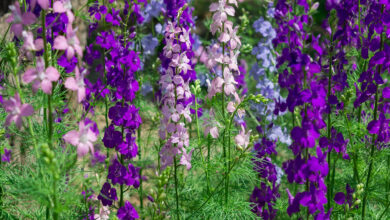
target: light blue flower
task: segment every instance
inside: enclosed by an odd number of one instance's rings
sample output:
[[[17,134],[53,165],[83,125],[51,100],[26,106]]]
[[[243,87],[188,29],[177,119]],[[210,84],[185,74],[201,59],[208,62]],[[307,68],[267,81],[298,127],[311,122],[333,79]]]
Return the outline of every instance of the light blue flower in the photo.
[[[147,34],[149,35],[144,36],[141,40],[142,47],[144,51],[144,55],[147,56],[153,55],[155,51],[155,49],[158,45],[159,43],[158,39],[151,34]]]
[[[144,19],[143,23],[148,23],[153,17],[157,18],[160,14],[161,10],[166,7],[163,1],[161,0],[151,0],[149,4],[147,4],[147,5],[142,13]]]

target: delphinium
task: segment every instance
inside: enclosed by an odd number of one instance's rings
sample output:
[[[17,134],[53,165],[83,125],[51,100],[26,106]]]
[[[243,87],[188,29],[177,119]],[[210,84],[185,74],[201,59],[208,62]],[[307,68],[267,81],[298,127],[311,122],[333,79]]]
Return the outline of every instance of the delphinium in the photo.
[[[356,99],[353,106],[358,109],[358,121],[361,122],[363,104],[368,103],[370,107],[366,111],[371,111],[367,128],[369,135],[366,136],[366,143],[369,147],[367,149],[369,153],[368,164],[368,170],[366,179],[364,183],[364,191],[362,203],[362,211],[361,216],[363,220],[366,216],[366,212],[371,189],[371,182],[373,178],[374,162],[375,152],[380,151],[384,148],[388,147],[390,141],[389,134],[389,120],[386,115],[389,107],[388,102],[388,87],[386,87],[386,76],[388,76],[388,64],[387,60],[389,56],[389,46],[386,41],[389,26],[388,25],[387,18],[389,11],[389,3],[386,1],[360,1],[355,7],[358,14],[359,33],[358,44],[358,49],[360,49],[364,64],[358,82],[361,85],[355,84],[356,90]]]
[[[64,165],[63,157],[54,153],[61,151],[68,154],[71,159],[74,151],[72,147],[58,148],[59,144],[62,144],[61,136],[67,128],[61,125],[57,125],[54,119],[56,108],[63,110],[59,104],[59,88],[64,86],[70,90],[79,89],[79,101],[84,100],[82,87],[83,81],[83,76],[79,69],[84,70],[80,61],[75,69],[77,83],[73,77],[61,76],[56,60],[56,54],[65,55],[68,60],[73,59],[82,60],[82,50],[73,27],[74,15],[68,2],[43,0],[36,2],[31,0],[20,7],[17,1],[11,8],[13,13],[8,21],[12,23],[12,31],[19,42],[23,41],[21,48],[20,56],[33,65],[23,70],[23,66],[17,63],[17,54],[15,44],[8,44],[9,55],[14,58],[9,61],[14,77],[17,92],[9,90],[14,96],[4,102],[4,107],[9,114],[5,124],[9,126],[13,121],[20,129],[23,124],[22,117],[33,116],[35,120],[37,115],[43,123],[43,129],[37,129],[30,117],[27,119],[29,132],[32,137],[34,155],[38,161],[37,170],[43,169],[42,162],[46,165],[50,175],[49,179],[39,184],[50,184],[50,190],[44,194],[48,199],[43,200],[36,198],[46,209],[46,216],[52,215],[53,219],[59,219],[61,215],[62,200],[58,195],[58,183],[62,186],[68,182],[64,176],[68,176],[68,171],[75,163],[69,164],[67,170],[61,171],[60,167]],[[75,118],[80,120],[78,130],[70,131],[63,136],[64,141],[76,147],[77,154],[80,158],[90,151],[94,152],[93,143],[97,138],[98,133],[95,122],[87,118]],[[25,103],[29,97],[21,85],[19,78],[27,85],[31,84],[32,92],[46,102],[43,106],[43,114],[35,111],[31,105]],[[41,173],[31,177],[30,181],[37,181],[44,177]],[[67,20],[60,24],[50,22],[59,18]],[[24,72],[22,76],[18,76],[20,70]],[[26,26],[32,24],[38,24],[35,26]]]
[[[253,212],[265,219],[275,219],[277,211],[274,207],[276,199],[280,197],[279,192],[279,186],[281,179],[282,172],[281,168],[274,164],[270,156],[277,154],[276,149],[276,141],[287,144],[292,144],[289,135],[283,133],[281,127],[274,124],[276,118],[274,114],[275,105],[272,101],[266,104],[262,103],[257,104],[253,103],[250,108],[254,110],[254,115],[256,121],[260,119],[266,121],[270,125],[263,127],[258,123],[257,130],[261,137],[254,145],[255,159],[254,157],[255,169],[259,174],[261,187],[255,187],[249,200],[253,203]],[[274,49],[271,41],[276,37],[276,33],[272,26],[271,22],[262,17],[254,22],[253,26],[256,32],[260,33],[262,38],[252,52],[256,57],[258,61],[252,66],[251,75],[254,79],[256,83],[256,91],[269,99],[275,101],[283,102],[285,100],[280,96],[278,86],[268,79],[267,75],[274,74],[276,69],[275,64]],[[274,9],[272,5],[269,5],[268,14],[268,19],[272,19]]]
[[[317,218],[324,216],[326,211],[324,206],[327,202],[326,194],[327,190],[325,179],[329,172],[328,163],[326,159],[328,150],[327,148],[322,149],[317,143],[320,136],[321,129],[325,128],[326,124],[323,118],[326,108],[326,84],[318,75],[321,71],[321,62],[317,53],[309,53],[311,48],[307,41],[312,36],[306,33],[310,18],[309,9],[312,11],[314,7],[318,7],[318,5],[309,5],[306,1],[294,2],[291,5],[285,1],[278,1],[275,10],[275,18],[278,25],[277,36],[273,41],[275,47],[282,45],[286,45],[278,56],[277,61],[277,69],[283,65],[284,69],[280,69],[279,78],[279,83],[280,87],[288,90],[288,96],[286,100],[287,108],[292,114],[293,120],[293,128],[291,132],[291,137],[293,142],[289,147],[292,151],[295,158],[287,161],[283,163],[283,168],[290,183],[305,184],[304,191],[295,191],[295,196],[290,198],[289,205],[287,212],[290,216],[300,211],[300,205],[307,207],[307,218],[311,215]],[[297,123],[294,122],[296,110],[300,115],[301,121]],[[297,14],[297,9],[302,7],[303,15]],[[327,213],[331,212],[331,208]]]
[[[142,122],[138,108],[134,105],[134,101],[139,88],[135,73],[140,70],[140,58],[133,41],[136,34],[135,29],[135,25],[142,23],[144,19],[141,15],[141,9],[148,3],[145,1],[125,1],[124,5],[122,9],[116,9],[121,4],[111,1],[107,4],[96,1],[89,9],[90,15],[94,17],[94,23],[89,27],[91,31],[96,30],[100,30],[96,37],[96,43],[88,46],[88,64],[99,73],[97,82],[93,85],[88,94],[88,99],[96,101],[101,100],[104,102],[105,114],[105,129],[104,136],[102,140],[107,150],[106,154],[109,162],[107,179],[102,188],[98,197],[103,206],[113,206],[118,199],[118,205],[113,207],[118,207],[117,216],[120,219],[132,219],[139,218],[139,215],[130,202],[125,200],[125,187],[133,187],[137,188],[141,185],[139,172],[140,168],[134,166],[132,161],[138,154],[138,146],[136,140],[137,130]],[[115,154],[112,156],[109,149],[116,149]],[[95,65],[94,60],[102,60],[103,62]],[[114,185],[119,185],[118,190]],[[88,105],[84,108],[91,108]]]
[[[175,212],[178,220],[180,217],[178,187],[178,167],[179,163],[189,169],[191,168],[191,157],[193,150],[188,149],[189,145],[189,138],[188,129],[185,123],[191,123],[192,120],[190,111],[190,107],[192,103],[192,95],[189,84],[196,76],[190,59],[193,55],[190,28],[189,24],[191,21],[191,12],[188,7],[186,1],[170,1],[165,1],[167,8],[166,14],[169,19],[165,28],[164,39],[165,45],[163,52],[160,56],[162,63],[162,70],[159,85],[160,83],[162,93],[161,102],[161,107],[162,115],[160,131],[159,130],[160,137],[163,141],[163,146],[160,151],[161,167],[163,170],[168,166],[173,165],[174,173],[176,208]]]
[[[242,105],[243,98],[237,93],[237,85],[233,73],[240,75],[240,71],[238,65],[238,57],[240,53],[241,41],[237,34],[239,27],[237,26],[234,27],[232,21],[228,20],[228,16],[235,16],[235,8],[229,4],[239,5],[236,0],[223,1],[225,0],[210,4],[210,9],[213,13],[212,22],[210,28],[212,35],[219,34],[217,43],[213,45],[208,56],[208,60],[206,66],[215,74],[209,87],[208,94],[208,99],[219,99],[220,106],[214,106],[209,110],[215,112],[214,108],[218,107],[219,112],[222,116],[221,123],[211,122],[217,119],[210,117],[210,128],[207,129],[213,138],[218,138],[220,135],[222,139],[222,148],[224,164],[224,204],[227,206],[229,194],[229,175],[232,165],[232,157],[233,153],[231,147],[232,125],[232,121],[236,113],[240,119],[244,116],[245,111]],[[239,134],[234,137],[237,147],[242,150],[247,148],[249,144],[250,131],[246,131],[245,127],[242,124]],[[223,126],[222,135],[220,132],[217,123]],[[220,67],[220,75],[217,74]]]

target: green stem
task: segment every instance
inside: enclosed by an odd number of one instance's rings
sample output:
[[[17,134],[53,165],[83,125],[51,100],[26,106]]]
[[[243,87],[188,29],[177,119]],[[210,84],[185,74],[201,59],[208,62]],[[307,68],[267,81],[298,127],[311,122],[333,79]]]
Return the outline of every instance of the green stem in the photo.
[[[177,171],[177,163],[176,156],[174,156],[174,173],[175,185],[175,189],[176,205],[176,216],[177,220],[181,219],[180,218],[179,205],[178,186]]]
[[[140,188],[139,192],[140,204],[140,212],[143,213],[143,187],[142,168],[143,166],[141,165],[139,172],[140,178]],[[138,129],[138,140],[139,156],[139,160],[142,164],[142,157],[141,139],[141,124]],[[142,216],[141,219],[143,219]]]
[[[199,213],[199,212],[207,203],[215,194],[223,190],[223,188],[219,190],[217,189],[225,182],[225,178],[228,176],[224,175],[226,176],[216,185],[215,189],[202,204],[199,208],[194,211],[187,219],[191,219],[194,215],[194,213]],[[238,163],[242,157],[246,154],[247,150],[250,149],[249,147],[245,149],[244,149],[240,155],[239,156],[237,160],[235,160],[231,166],[231,167],[228,168],[228,175]]]
[[[371,175],[374,161],[373,162],[373,158],[375,150],[376,134],[374,134],[376,133],[372,134],[372,142],[370,156],[369,166],[368,173],[365,186],[365,191],[363,199],[362,210],[362,219],[365,219],[365,214],[367,199],[369,192],[369,184],[371,179]],[[375,96],[374,115],[374,120],[377,120],[378,112],[379,89],[379,85],[375,85],[377,86]],[[384,32],[386,31],[382,31],[381,36],[381,46],[380,51],[382,51],[384,47]],[[380,74],[382,70],[382,65],[378,65],[378,73]],[[382,5],[381,13],[383,14],[384,9],[384,5]]]
[[[369,164],[368,173],[365,186],[364,186],[367,191],[365,193],[363,198],[362,213],[362,219],[365,219],[365,211],[367,200],[369,188],[369,184],[371,179],[371,175],[373,166],[373,158],[375,150],[375,144],[376,136],[374,133],[372,136],[372,143],[370,153],[370,159]],[[374,118],[374,120],[377,120],[377,114],[378,96],[378,87],[375,96]]]
[[[47,120],[48,126],[48,144],[51,150],[53,150],[52,136],[53,134],[53,125],[52,110],[51,95],[48,95],[48,122]],[[46,19],[45,21],[46,15],[46,11],[44,10],[43,9],[41,17],[42,21],[42,36],[44,43],[44,54],[45,68],[48,68],[49,64],[48,55],[48,51],[46,33]],[[53,211],[52,216],[54,220],[58,219],[57,203],[56,182],[55,171],[52,172],[53,178],[52,192],[53,194]]]
[[[207,191],[209,195],[210,192],[210,179],[208,171],[209,170],[210,160],[210,156],[211,140],[211,135],[209,134],[207,138],[208,138],[207,147],[207,158],[206,167],[207,173],[206,171],[207,187]]]
[[[333,47],[333,34],[331,34],[330,38],[331,38],[330,42],[329,61],[328,81],[328,90],[327,94],[328,108],[329,113],[328,114],[327,133],[328,140],[330,141],[331,139],[331,129],[332,125],[331,118],[331,104],[329,103],[329,99],[331,95],[331,87],[332,73],[333,55],[332,57]],[[328,193],[328,197],[327,199],[328,201],[327,205],[329,210],[331,205],[333,193],[333,185],[334,184],[330,185],[330,192]],[[328,164],[330,165],[332,154],[331,150],[328,150]],[[329,176],[328,174],[327,181],[329,185]],[[331,182],[334,182],[334,179],[332,179]],[[334,174],[333,173],[332,178],[334,178]],[[335,167],[336,163],[334,163],[334,165]],[[333,169],[334,171],[334,167],[333,166]]]
[[[228,175],[227,171],[228,169],[228,160],[226,152],[226,147],[225,143],[226,139],[226,128],[224,129],[222,140],[223,140],[222,145],[223,143],[223,151],[224,165],[225,175]],[[225,124],[225,84],[223,84],[222,89],[222,104],[221,106],[222,114],[224,122]],[[228,176],[226,176],[225,181],[225,205],[227,205],[228,197],[228,190],[229,180]],[[223,41],[222,44],[222,57],[224,57],[225,51],[225,47],[226,45]],[[225,65],[226,64],[222,63],[222,73],[224,72]],[[222,31],[224,30],[225,24],[223,23],[222,27]],[[224,74],[222,74],[222,77],[224,80]]]

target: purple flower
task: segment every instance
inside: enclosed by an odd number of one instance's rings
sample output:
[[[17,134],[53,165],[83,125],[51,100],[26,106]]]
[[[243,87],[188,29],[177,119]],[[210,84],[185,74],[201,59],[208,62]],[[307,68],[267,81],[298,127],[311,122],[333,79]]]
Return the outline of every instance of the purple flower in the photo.
[[[121,154],[125,156],[126,159],[131,159],[137,156],[138,152],[138,147],[136,143],[136,138],[131,135],[133,134],[129,133],[126,136],[126,141],[122,141],[117,147],[117,149]]]
[[[101,201],[104,207],[105,206],[110,206],[114,203],[112,202],[117,200],[116,188],[111,188],[111,186],[107,181],[103,186],[98,197],[98,200],[102,200]]]
[[[342,205],[345,203],[346,198],[344,193],[343,192],[339,192],[335,194],[334,200],[337,204]]]
[[[74,71],[76,66],[78,62],[78,61],[77,57],[74,57],[69,60],[66,58],[66,54],[65,52],[57,61],[58,65],[65,68],[65,72],[68,73],[70,73]]]
[[[306,207],[308,207],[310,213],[313,214],[318,210],[323,212],[325,210],[324,209],[323,205],[327,203],[327,199],[325,195],[326,193],[321,189],[317,189],[315,185],[312,182],[310,185],[310,191],[308,192],[304,192],[302,199],[300,200],[300,204]]]
[[[120,10],[117,10],[117,11],[113,8],[112,7],[112,11],[111,13],[107,13],[106,17],[106,21],[109,23],[110,23],[114,26],[119,26],[120,24],[121,18],[119,12],[120,14]]]
[[[102,140],[105,146],[105,147],[109,148],[113,148],[118,146],[122,141],[122,136],[121,132],[115,130],[115,129],[114,125],[110,125],[106,130],[104,134],[103,140]]]
[[[117,213],[117,217],[121,220],[132,220],[140,218],[137,212],[134,207],[133,207],[129,201],[126,201],[124,206],[119,208]]]
[[[11,150],[9,150],[6,148],[4,148],[4,153],[1,158],[1,159],[3,162],[7,162],[10,163],[11,157]]]
[[[127,174],[126,167],[121,164],[117,159],[114,159],[112,163],[109,167],[108,179],[110,179],[113,185],[117,184],[117,183],[121,185],[125,183],[125,179],[124,178],[126,175]]]
[[[126,185],[131,186],[135,186],[133,187],[138,188],[140,183],[139,177],[140,179],[139,172],[140,168],[135,168],[133,164],[129,163],[128,167],[128,171],[124,177],[125,183]]]
[[[104,163],[106,158],[106,155],[102,153],[98,150],[97,149],[94,153],[92,158],[91,161],[92,166],[96,165],[96,163]]]
[[[108,115],[114,125],[119,126],[124,126],[129,128],[133,130],[136,130],[142,122],[142,121],[138,113],[138,109],[133,105],[128,106],[128,105],[123,106],[118,102],[116,105],[110,108]]]
[[[252,212],[256,213],[259,216],[266,220],[270,219],[274,219],[276,216],[277,210],[273,208],[274,204],[276,201],[276,199],[280,197],[279,193],[276,191],[278,191],[278,187],[273,186],[273,190],[263,182],[261,184],[261,188],[259,188],[255,186],[255,188],[252,193],[250,198],[250,202],[254,204],[251,205],[252,209]]]
[[[107,7],[103,5],[99,6],[98,1],[97,1],[93,4],[94,5],[90,7],[88,11],[90,14],[90,16],[94,15],[95,19],[100,20],[101,20],[102,15],[105,15],[107,12]]]

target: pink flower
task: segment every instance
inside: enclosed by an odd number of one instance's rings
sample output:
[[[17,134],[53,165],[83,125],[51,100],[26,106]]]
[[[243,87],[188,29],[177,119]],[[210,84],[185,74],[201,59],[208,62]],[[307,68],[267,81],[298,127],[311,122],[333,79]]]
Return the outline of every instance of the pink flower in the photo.
[[[77,66],[75,69],[75,79],[74,77],[70,77],[66,79],[65,86],[66,88],[71,90],[73,91],[77,91],[78,93],[78,102],[82,102],[85,99],[86,95],[86,90],[84,80],[84,75],[86,71],[85,69],[81,74]]]
[[[109,218],[110,211],[108,207],[106,206],[102,206],[100,209],[99,214],[95,214],[94,217],[95,220],[108,220]]]
[[[49,0],[38,0],[38,3],[42,9],[46,10],[50,7],[50,3]]]
[[[39,57],[37,61],[36,68],[31,68],[27,69],[23,76],[23,80],[25,83],[29,83],[33,82],[32,88],[35,93],[40,87],[46,94],[51,94],[52,92],[52,82],[54,82],[58,80],[60,76],[60,75],[56,68],[52,67],[48,67],[46,70],[44,66],[45,66],[44,61],[42,57]]]
[[[32,106],[28,104],[22,104],[20,99],[19,94],[15,94],[15,96],[10,98],[9,100],[4,101],[3,105],[5,110],[5,111],[9,113],[6,118],[5,122],[5,126],[9,126],[14,121],[16,125],[19,129],[20,128],[22,124],[22,117],[30,116],[33,114],[34,110]]]
[[[80,120],[79,125],[79,129],[78,131],[74,130],[70,131],[63,136],[63,139],[68,143],[72,145],[77,147],[77,153],[79,157],[81,157],[88,153],[90,149],[92,154],[94,153],[93,142],[97,141],[97,136],[90,128],[90,124],[85,124],[85,122]]]
[[[222,86],[224,82],[224,81],[221,77],[217,77],[213,79],[210,86],[209,85],[208,94],[208,98],[210,98],[210,99],[218,93],[222,91]]]
[[[236,144],[240,147],[245,148],[249,145],[250,131],[247,133],[245,133],[245,129],[243,125],[241,125],[242,130],[240,132],[235,138],[235,140]]]
[[[184,123],[180,123],[176,125],[176,131],[171,137],[172,143],[174,144],[176,143],[179,149],[183,148],[185,146],[189,147],[189,136],[186,128]]]
[[[234,112],[236,108],[233,101],[230,101],[227,106],[227,110],[229,113],[233,113]]]
[[[218,44],[213,44],[213,46],[209,48],[208,49],[208,59],[207,59],[205,64],[208,69],[213,69],[214,67],[217,63],[217,58],[218,60],[221,56],[220,52],[219,54],[220,45]]]
[[[186,120],[186,122],[191,123],[192,120],[191,115],[189,108],[184,107],[183,104],[177,104],[176,109],[176,110],[179,115],[183,115]]]
[[[180,49],[180,45],[174,43],[173,39],[171,39],[167,41],[166,45],[163,50],[164,56],[166,56],[168,58],[172,58],[172,54],[177,53],[179,53],[181,48]]]
[[[187,48],[190,48],[191,44],[190,37],[190,31],[187,31],[184,27],[183,29],[183,33],[184,34],[180,35],[180,42],[181,42],[185,43]]]
[[[218,128],[219,124],[216,122],[215,118],[215,114],[213,109],[211,108],[209,112],[209,116],[207,118],[207,115],[205,121],[204,119],[204,124],[203,124],[205,128],[204,133],[205,137],[206,136],[210,133],[211,137],[215,139],[219,137],[219,133]]]
[[[16,1],[14,5],[12,5],[9,7],[12,13],[12,15],[5,20],[9,23],[13,23],[11,27],[11,32],[12,32],[16,35],[14,36],[20,37],[22,34],[23,29],[23,25],[32,25],[36,20],[36,16],[31,12],[26,12],[22,14],[21,11],[20,6],[18,1]]]
[[[58,50],[62,50],[66,51],[67,59],[69,60],[74,57],[75,53],[81,58],[82,56],[82,49],[80,45],[79,39],[77,38],[76,33],[72,28],[71,26],[68,26],[67,31],[67,37],[61,36],[61,35],[56,37],[54,41],[54,44],[53,48]]]
[[[229,67],[230,69],[235,71],[239,73],[240,75],[240,69],[239,71],[237,59],[240,53],[238,49],[236,52],[230,51],[230,58]]]
[[[178,152],[178,148],[173,147],[172,144],[173,143],[167,142],[161,150],[160,152],[161,162],[161,169],[163,170],[168,166],[169,166],[173,163],[173,159],[176,155]]]
[[[232,6],[226,5],[226,0],[219,0],[219,2],[217,3],[212,3],[210,6],[210,10],[211,12],[215,12],[213,15],[213,22],[211,25],[211,31],[213,34],[213,36],[220,27],[221,29],[224,22],[225,24],[225,29],[226,27],[226,23],[228,23],[228,25],[231,25],[229,21],[227,19],[227,15],[234,16],[235,12],[234,8]]]
[[[74,20],[74,16],[71,10],[72,9],[72,5],[70,0],[56,0],[58,1],[54,2],[53,8],[54,12],[59,13],[66,13],[68,18],[69,23],[72,24]]]
[[[194,150],[193,148],[187,155],[186,149],[185,151],[185,148],[183,148],[182,157],[181,155],[180,163],[181,165],[185,165],[188,171],[189,170],[190,170],[192,166],[191,164],[191,160],[192,154]]]
[[[192,70],[191,65],[189,65],[189,60],[186,55],[186,52],[185,52],[181,54],[174,54],[172,59],[172,63],[171,61],[170,66],[175,67],[177,67],[179,71],[184,71],[184,75],[185,73],[186,75],[188,70]]]
[[[231,49],[236,49],[238,45],[241,45],[241,42],[238,36],[237,37],[238,26],[235,27],[233,31],[232,26],[225,26],[225,28],[224,32],[222,32],[219,38],[220,41],[225,43],[229,42],[230,44]]]
[[[181,28],[177,27],[176,26],[176,22],[173,22],[173,23],[169,21],[168,24],[165,29],[166,35],[165,33],[166,37],[167,38],[174,39],[176,34],[180,33],[181,32]]]
[[[236,85],[237,83],[234,78],[234,77],[230,71],[228,67],[225,67],[224,71],[223,75],[224,74],[225,93],[227,95],[234,94],[236,91],[235,83]]]
[[[223,22],[227,20],[227,15],[234,16],[235,12],[235,10],[233,7],[226,4],[226,0],[219,0],[219,2],[217,3],[212,3],[210,6],[210,10],[211,12],[215,12],[213,16],[213,20],[216,21]]]
[[[22,33],[24,40],[23,48],[29,51],[39,51],[43,49],[44,47],[44,42],[42,38],[41,38],[34,40],[34,37],[32,32],[28,32],[24,31]]]

